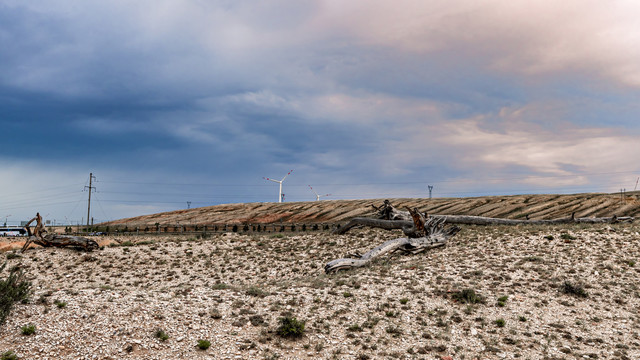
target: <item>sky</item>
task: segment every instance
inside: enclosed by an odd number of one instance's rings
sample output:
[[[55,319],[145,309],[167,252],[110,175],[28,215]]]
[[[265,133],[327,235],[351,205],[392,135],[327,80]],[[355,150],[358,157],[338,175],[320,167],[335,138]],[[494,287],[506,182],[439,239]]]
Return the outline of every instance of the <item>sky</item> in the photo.
[[[0,5],[0,222],[16,225],[40,212],[46,219],[60,223],[86,223],[90,172],[94,175],[90,218],[97,222],[173,210],[229,203],[278,201],[278,185],[262,177],[280,179],[293,170],[284,182],[285,202],[316,200],[310,186],[325,199],[354,199],[429,196],[428,185],[433,186],[432,197],[466,197],[491,195],[633,191],[640,176],[640,165],[634,160],[640,149],[640,3],[636,1],[548,0],[535,1],[409,0],[395,2],[379,0],[321,1],[278,0],[270,1],[241,0],[37,1],[5,0]]]

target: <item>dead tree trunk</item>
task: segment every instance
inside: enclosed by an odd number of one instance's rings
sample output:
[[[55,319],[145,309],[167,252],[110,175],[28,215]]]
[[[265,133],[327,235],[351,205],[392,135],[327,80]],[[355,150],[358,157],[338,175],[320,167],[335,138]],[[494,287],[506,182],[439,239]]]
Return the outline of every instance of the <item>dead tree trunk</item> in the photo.
[[[325,265],[325,272],[328,273],[364,266],[368,264],[375,259],[384,255],[400,251],[413,254],[419,253],[433,248],[443,246],[447,243],[448,239],[455,235],[461,229],[456,226],[445,228],[444,219],[426,218],[415,209],[411,213],[414,219],[413,228],[415,229],[414,234],[419,234],[421,237],[409,238],[400,238],[387,241],[362,255],[356,254],[354,258],[342,258],[331,261]]]
[[[46,234],[47,230],[45,228],[39,213],[37,213],[36,217],[30,220],[25,226],[28,234],[28,238],[23,247],[22,252],[26,250],[32,242],[45,247],[72,247],[81,248],[87,251],[90,251],[99,247],[98,243],[96,241],[86,238],[77,236],[53,234]],[[33,234],[29,226],[33,221],[37,221]]]
[[[445,219],[446,223],[453,224],[476,225],[534,225],[557,224],[584,223],[612,223],[629,221],[633,221],[634,217],[622,217],[576,218],[573,213],[571,217],[544,220],[538,219],[526,220],[494,218],[478,216],[462,215],[429,215],[428,218]],[[390,230],[401,229],[407,237],[415,237],[414,233],[414,224],[408,211],[399,210],[392,206],[387,199],[382,207],[377,207],[373,206],[378,212],[378,218],[369,218],[359,217],[351,219],[348,223],[342,226],[335,231],[336,234],[343,234],[355,227],[365,226]]]
[[[91,251],[98,248],[99,246],[97,242],[93,240],[86,238],[78,236],[65,235],[53,234],[48,234],[39,239],[34,237],[30,237],[28,241],[22,249],[23,253],[31,242],[40,245],[44,247],[72,247],[81,248],[87,251]]]
[[[346,224],[335,230],[334,233],[339,235],[344,234],[354,227],[363,226],[375,228],[379,228],[387,230],[401,229],[408,238],[413,231],[413,224],[411,221],[401,220],[386,220],[370,218],[358,217],[352,219]]]

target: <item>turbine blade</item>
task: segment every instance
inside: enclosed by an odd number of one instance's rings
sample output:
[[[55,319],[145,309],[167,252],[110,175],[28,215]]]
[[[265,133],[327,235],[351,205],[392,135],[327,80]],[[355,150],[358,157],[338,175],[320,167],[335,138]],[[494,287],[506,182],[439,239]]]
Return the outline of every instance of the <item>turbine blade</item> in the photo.
[[[278,183],[281,183],[281,181],[276,180],[264,177],[263,178],[263,179]]]
[[[288,175],[290,175],[293,171],[294,170],[290,170],[283,178],[281,181],[284,181]]]

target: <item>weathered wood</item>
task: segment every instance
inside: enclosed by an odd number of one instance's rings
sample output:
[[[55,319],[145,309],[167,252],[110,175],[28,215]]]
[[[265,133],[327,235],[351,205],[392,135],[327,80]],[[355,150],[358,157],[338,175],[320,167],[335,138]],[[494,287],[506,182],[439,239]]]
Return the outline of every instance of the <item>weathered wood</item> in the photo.
[[[462,225],[540,225],[559,224],[582,223],[606,223],[627,222],[634,221],[634,217],[620,217],[582,218],[575,218],[573,213],[571,217],[555,219],[507,219],[465,215],[429,215],[430,218],[445,219],[446,223]],[[381,207],[372,206],[377,212],[377,218],[367,218],[359,217],[351,219],[349,222],[335,231],[336,234],[343,234],[355,227],[365,226],[389,230],[400,229],[407,237],[420,237],[415,235],[416,230],[410,212],[396,209],[387,199]]]
[[[72,247],[81,248],[87,251],[90,251],[99,247],[98,243],[96,241],[86,238],[77,236],[53,234],[46,234],[47,231],[43,224],[42,219],[39,213],[32,219],[24,226],[27,231],[28,237],[22,249],[22,253],[26,250],[32,242],[45,247]],[[33,221],[37,222],[33,232],[33,234],[29,226]]]
[[[533,219],[527,220],[494,218],[477,216],[459,215],[432,215],[429,217],[438,218],[445,218],[447,223],[454,224],[481,225],[534,225],[557,224],[584,223],[612,223],[633,221],[634,217],[619,217],[583,218],[575,218],[574,216],[556,219]]]
[[[364,266],[368,264],[373,260],[386,254],[390,254],[399,251],[414,254],[445,245],[450,237],[454,236],[460,229],[456,226],[445,228],[443,219],[426,218],[422,216],[415,216],[412,226],[422,232],[423,237],[413,238],[399,238],[387,241],[365,253],[354,258],[342,258],[331,261],[325,265],[325,272],[328,273]],[[413,210],[418,214],[417,210]]]
[[[44,247],[72,247],[81,248],[87,251],[91,251],[98,248],[99,246],[97,242],[93,240],[84,237],[67,235],[51,234],[47,234],[40,239],[33,237],[32,242],[36,244],[40,245]]]
[[[396,209],[390,202],[389,200],[385,200],[382,206],[378,207],[372,206],[373,208],[377,210],[377,218],[384,220],[400,220],[412,222],[413,220],[411,216],[408,211],[404,211]]]
[[[400,229],[404,231],[406,230],[412,232],[413,230],[413,224],[411,221],[401,220],[387,220],[359,217],[351,219],[346,225],[342,226],[334,231],[335,234],[344,234],[351,229],[355,227],[361,226],[365,226],[375,228],[379,228],[383,229],[388,230]],[[409,236],[408,235],[405,231],[405,235]]]

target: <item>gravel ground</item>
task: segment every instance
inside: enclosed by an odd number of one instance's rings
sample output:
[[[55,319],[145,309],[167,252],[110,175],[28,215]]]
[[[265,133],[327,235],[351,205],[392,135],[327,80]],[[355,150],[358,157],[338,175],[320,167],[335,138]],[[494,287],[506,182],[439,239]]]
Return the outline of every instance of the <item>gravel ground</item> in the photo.
[[[293,234],[218,234],[208,238],[160,237],[100,238],[101,243],[118,242],[87,254],[68,249],[33,248],[21,255],[12,251],[0,255],[0,261],[23,267],[34,289],[29,302],[17,305],[0,332],[0,353],[11,350],[21,359],[440,359],[640,359],[640,291],[638,287],[640,227],[630,224],[607,226],[464,227],[447,246],[417,255],[397,255],[376,261],[367,267],[325,276],[324,263],[355,251],[363,252],[402,233],[362,229],[338,236],[323,233]],[[305,322],[304,336],[294,339],[280,337],[276,332],[280,318],[289,316]],[[34,335],[22,335],[22,326],[35,325]],[[201,351],[197,346],[199,340],[209,340],[212,347]],[[164,341],[155,335],[161,329],[169,337]],[[474,303],[473,292],[482,298]]]

